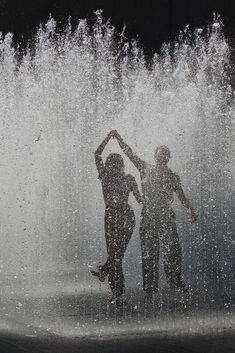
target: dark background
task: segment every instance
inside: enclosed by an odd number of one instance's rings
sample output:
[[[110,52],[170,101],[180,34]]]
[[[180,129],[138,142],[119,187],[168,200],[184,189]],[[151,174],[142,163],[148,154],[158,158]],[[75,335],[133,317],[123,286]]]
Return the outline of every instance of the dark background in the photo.
[[[128,31],[129,38],[136,38],[144,49],[146,54],[151,56],[153,52],[158,50],[163,42],[175,38],[179,30],[189,23],[191,27],[199,27],[204,26],[211,22],[213,17],[213,12],[220,13],[225,26],[224,30],[226,35],[234,45],[235,31],[235,0],[126,0],[19,0],[0,0],[0,30],[4,33],[11,31],[15,34],[15,42],[21,42],[26,41],[36,29],[40,22],[46,22],[50,13],[62,26],[70,15],[74,24],[80,18],[91,18],[94,11],[98,9],[104,9],[104,17],[111,20],[111,23],[121,30],[125,23]]]

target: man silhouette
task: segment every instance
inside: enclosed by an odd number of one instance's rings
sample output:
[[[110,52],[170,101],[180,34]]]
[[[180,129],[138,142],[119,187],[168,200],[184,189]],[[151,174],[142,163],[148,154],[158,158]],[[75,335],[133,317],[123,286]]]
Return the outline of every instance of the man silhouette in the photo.
[[[112,130],[112,134],[117,140],[121,148],[138,170],[140,173],[144,202],[141,216],[140,235],[142,258],[143,280],[143,287],[146,293],[148,299],[152,299],[153,293],[158,293],[159,261],[160,243],[164,261],[164,270],[171,287],[175,287],[184,291],[188,289],[182,278],[182,253],[176,226],[176,217],[174,212],[171,207],[173,201],[174,193],[176,193],[183,206],[189,209],[191,212],[192,221],[196,221],[197,217],[193,207],[185,195],[181,185],[180,177],[171,171],[167,164],[170,158],[170,149],[166,146],[160,146],[156,148],[154,156],[155,161],[155,165],[151,165],[139,158],[123,140],[116,130]]]

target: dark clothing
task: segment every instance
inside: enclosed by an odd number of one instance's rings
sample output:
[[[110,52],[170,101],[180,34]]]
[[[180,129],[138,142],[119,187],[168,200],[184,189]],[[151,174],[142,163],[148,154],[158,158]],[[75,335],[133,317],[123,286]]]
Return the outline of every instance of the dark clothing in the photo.
[[[183,287],[181,267],[182,259],[182,254],[176,224],[176,217],[171,207],[174,197],[174,192],[176,192],[185,206],[188,202],[184,195],[181,185],[179,176],[171,171],[166,165],[158,167],[146,163],[136,156],[132,156],[132,161],[139,171],[141,179],[144,201],[141,217],[140,234],[142,257],[143,279],[143,288],[148,294],[158,290],[159,264],[159,260],[160,246],[162,251],[164,262],[164,270],[168,281],[173,285],[177,287]]]
[[[171,209],[167,214],[161,215],[149,216],[145,209],[142,211],[142,217],[140,227],[140,234],[142,257],[143,279],[143,287],[146,292],[155,292],[158,290],[159,270],[159,260],[160,244],[162,252],[164,264],[164,270],[168,281],[172,284],[179,287],[183,286],[181,271],[182,254],[175,222],[176,218],[174,213]]]
[[[171,171],[171,169],[166,166],[154,166],[143,161],[137,157],[136,159],[132,160],[134,164],[140,173],[142,188],[144,199],[144,207],[145,211],[149,214],[156,214],[156,212],[161,214],[170,209],[172,203],[174,199],[174,193],[181,188],[180,180],[179,176]]]
[[[133,210],[131,210],[130,206],[126,206],[125,209],[111,208],[107,208],[105,212],[105,234],[108,257],[106,263],[102,267],[102,272],[106,275],[108,275],[108,279],[113,295],[118,297],[124,293],[124,278],[122,266],[122,261],[129,242],[131,238],[135,224],[135,218]]]

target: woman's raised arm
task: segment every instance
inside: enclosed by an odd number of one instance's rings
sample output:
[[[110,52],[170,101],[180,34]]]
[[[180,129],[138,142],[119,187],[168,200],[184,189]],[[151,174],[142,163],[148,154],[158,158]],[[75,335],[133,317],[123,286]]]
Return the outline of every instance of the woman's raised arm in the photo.
[[[114,138],[116,138],[122,150],[130,160],[140,172],[141,172],[145,170],[147,166],[147,163],[144,161],[134,153],[130,147],[130,146],[127,145],[119,134],[116,130],[114,130],[110,132]]]
[[[99,174],[100,176],[103,172],[105,167],[101,156],[104,149],[111,138],[112,137],[112,133],[110,132],[101,143],[98,147],[94,154],[95,154],[95,160],[96,166]]]

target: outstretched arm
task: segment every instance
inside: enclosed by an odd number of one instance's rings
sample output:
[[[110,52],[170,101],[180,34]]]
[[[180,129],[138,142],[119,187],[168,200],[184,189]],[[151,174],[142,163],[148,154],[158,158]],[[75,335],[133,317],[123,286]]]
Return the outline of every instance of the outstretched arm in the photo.
[[[196,212],[193,207],[191,203],[185,195],[185,194],[182,187],[179,177],[178,178],[177,187],[175,191],[182,205],[191,211],[191,216],[192,222],[195,222],[197,220],[197,216]]]
[[[111,133],[109,133],[98,147],[96,151],[95,152],[95,161],[96,165],[99,175],[103,175],[102,174],[105,168],[104,165],[101,155],[104,149],[112,136]]]
[[[134,153],[131,148],[127,145],[119,134],[116,130],[112,131],[111,130],[112,136],[116,138],[120,146],[124,153],[128,156],[131,161],[139,171],[142,171],[146,169],[147,163],[140,158],[135,154]]]

